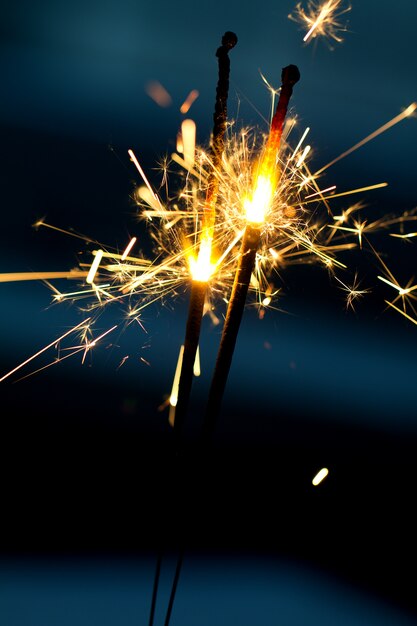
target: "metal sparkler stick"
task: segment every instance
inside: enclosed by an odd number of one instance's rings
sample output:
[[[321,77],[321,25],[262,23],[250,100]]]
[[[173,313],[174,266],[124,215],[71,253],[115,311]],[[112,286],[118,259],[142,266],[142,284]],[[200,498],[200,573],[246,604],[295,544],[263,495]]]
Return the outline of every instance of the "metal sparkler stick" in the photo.
[[[253,195],[248,204],[247,211],[247,223],[241,246],[240,254],[231,295],[228,306],[214,372],[211,384],[207,406],[203,424],[202,441],[207,444],[213,433],[224,393],[242,317],[252,272],[255,266],[257,251],[261,235],[262,225],[279,176],[277,161],[285,118],[294,85],[301,78],[297,66],[291,65],[283,69],[281,79],[282,83],[276,111],[272,121],[270,131],[264,152],[255,170]]]
[[[215,207],[218,190],[218,182],[215,172],[219,168],[224,147],[224,136],[227,119],[227,101],[229,85],[230,61],[227,53],[237,44],[237,36],[229,31],[224,34],[221,45],[216,52],[218,59],[218,79],[216,92],[215,109],[213,117],[213,134],[211,151],[213,167],[210,173],[203,216],[200,253],[196,263],[198,265],[200,261],[210,264],[211,246],[215,221]],[[178,398],[175,410],[174,429],[178,444],[181,434],[188,407],[192,384],[194,362],[198,346],[205,299],[210,272],[204,278],[193,276],[185,338],[183,359],[178,391]],[[205,248],[205,261],[203,258]]]

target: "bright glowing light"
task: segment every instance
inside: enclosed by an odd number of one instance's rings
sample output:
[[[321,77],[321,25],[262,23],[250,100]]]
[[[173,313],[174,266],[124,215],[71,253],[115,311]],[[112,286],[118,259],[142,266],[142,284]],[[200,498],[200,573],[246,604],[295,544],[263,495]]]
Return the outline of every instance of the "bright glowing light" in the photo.
[[[300,167],[305,160],[306,156],[307,156],[311,149],[311,145],[307,145],[304,149],[302,153],[296,163],[296,168]]]
[[[195,377],[199,377],[201,374],[200,352],[199,346],[197,346],[196,354],[193,369],[193,373]]]
[[[103,257],[103,251],[99,249],[96,253],[92,263],[86,279],[86,283],[91,284],[94,282],[94,279],[101,261]]]
[[[193,280],[200,282],[207,282],[211,277],[216,266],[211,261],[212,240],[208,237],[202,239],[197,259],[191,255],[189,258],[189,262],[190,272]]]
[[[403,310],[402,310],[393,304],[392,302],[385,300],[385,303],[391,307],[402,315],[407,319],[416,325],[417,325],[417,318],[414,318],[408,314]]]
[[[323,195],[325,193],[332,191],[336,189],[336,185],[333,185],[327,188],[313,193],[306,196],[305,195],[305,200],[309,199],[310,198],[315,197],[319,195]],[[335,217],[334,215],[334,219],[337,219],[336,215]]]
[[[310,130],[310,129],[311,128],[307,127],[304,132],[298,143],[293,152],[293,154],[290,160],[296,159],[295,158],[305,138]]]
[[[135,238],[134,236],[130,241],[128,245],[123,253],[121,257],[121,261],[122,261],[126,260],[129,254],[137,240],[136,236]]]
[[[263,175],[259,175],[256,182],[256,186],[251,199],[247,198],[244,202],[244,208],[247,221],[252,223],[259,224],[263,223],[272,200],[273,194],[273,185],[271,179]]]
[[[194,89],[188,95],[186,99],[180,108],[180,112],[183,114],[189,113],[188,112],[191,106],[198,97],[199,96],[199,92],[198,91]]]
[[[192,119],[187,119],[182,122],[181,126],[182,138],[182,151],[187,168],[193,167],[195,156],[196,127],[195,123]]]
[[[157,196],[154,192],[141,166],[137,158],[132,149],[128,149],[128,153],[132,161],[135,165],[147,187],[151,195],[157,203],[158,207],[162,209],[162,207],[158,197]]]
[[[316,475],[313,479],[312,482],[313,485],[316,486],[320,484],[327,476],[329,472],[330,471],[326,468],[322,468]]]
[[[13,272],[0,274],[0,282],[13,282],[17,281],[40,280],[47,280],[63,278],[66,279],[76,279],[85,278],[89,273],[85,271],[75,270],[63,272]]]
[[[317,36],[323,36],[338,43],[343,42],[339,32],[346,31],[346,26],[338,19],[344,14],[350,11],[351,6],[343,7],[344,0],[328,0],[322,3],[321,4],[312,0],[308,2],[306,10],[303,8],[302,3],[298,3],[295,8],[294,14],[290,14],[288,18],[300,23],[309,30],[304,37],[302,41],[307,42]]]
[[[181,345],[180,348],[174,376],[172,386],[171,393],[169,399],[169,403],[172,408],[176,407],[178,400],[178,394],[180,378],[181,374],[183,357],[184,353],[184,345]],[[193,374],[197,377],[201,375],[200,360],[199,347],[197,347],[196,355],[193,370]],[[170,423],[172,427],[174,424],[174,418],[175,412],[173,411],[170,416]]]

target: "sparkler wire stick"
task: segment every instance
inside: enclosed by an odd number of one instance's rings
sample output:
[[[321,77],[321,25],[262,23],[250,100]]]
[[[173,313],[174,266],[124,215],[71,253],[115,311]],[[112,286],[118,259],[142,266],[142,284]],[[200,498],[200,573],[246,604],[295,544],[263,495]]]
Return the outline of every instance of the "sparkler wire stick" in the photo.
[[[202,443],[207,445],[212,436],[224,393],[234,351],[248,291],[251,275],[255,265],[257,251],[261,235],[262,223],[265,215],[261,218],[258,216],[248,220],[242,242],[239,260],[231,295],[228,306],[209,394],[202,430]],[[261,200],[263,205],[267,202],[268,195],[262,193],[265,182],[277,180],[277,160],[285,118],[294,85],[300,78],[298,67],[291,65],[282,70],[282,84],[276,111],[272,121],[269,135],[264,152],[255,171],[255,190],[253,195],[252,202]],[[267,207],[263,206],[261,211],[265,214]],[[259,192],[262,197],[255,198]]]
[[[154,617],[156,605],[157,595],[159,583],[160,574],[162,562],[162,557],[159,553],[157,560],[156,568],[155,572],[153,588],[151,606],[150,615],[149,619],[148,626],[153,626],[154,621]]]
[[[230,61],[227,53],[237,44],[237,36],[229,31],[222,36],[222,44],[215,53],[218,59],[218,78],[213,122],[212,155],[213,167],[210,174],[203,218],[200,253],[197,263],[202,260],[203,245],[209,250],[206,260],[210,264],[211,247],[215,220],[215,206],[218,190],[218,182],[215,171],[219,168],[224,147],[224,135],[227,119],[227,101],[229,85]],[[175,410],[174,429],[178,446],[183,424],[188,407],[192,384],[194,362],[198,346],[208,280],[199,280],[193,277],[184,345],[184,353],[178,391],[178,398]]]
[[[192,384],[193,374],[193,370],[200,334],[201,325],[204,309],[204,305],[207,287],[207,283],[201,281],[193,280],[192,282],[185,336],[183,358],[179,383],[177,404],[175,408],[174,430],[176,437],[176,443],[179,444],[183,424],[188,407]]]
[[[188,407],[192,384],[194,364],[198,347],[200,332],[208,281],[210,276],[211,247],[214,233],[215,219],[215,209],[218,192],[218,179],[215,172],[220,169],[222,155],[224,148],[224,136],[227,120],[227,102],[229,86],[230,61],[228,55],[229,51],[237,44],[237,36],[229,31],[223,35],[221,45],[217,50],[216,55],[218,59],[218,78],[213,119],[213,133],[211,151],[212,167],[210,171],[203,215],[199,255],[195,265],[199,276],[192,275],[192,281],[182,363],[174,421],[175,447],[176,454],[180,452],[182,429]],[[169,626],[183,560],[184,549],[181,545],[165,620],[164,626]],[[176,482],[177,487],[180,481],[179,477]],[[177,466],[177,472],[181,469]]]

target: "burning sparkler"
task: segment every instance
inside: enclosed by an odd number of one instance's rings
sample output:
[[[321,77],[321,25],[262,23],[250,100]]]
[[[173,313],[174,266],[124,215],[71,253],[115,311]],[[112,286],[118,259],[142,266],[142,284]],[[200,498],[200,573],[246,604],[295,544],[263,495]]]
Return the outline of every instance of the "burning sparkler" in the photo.
[[[215,213],[218,190],[218,179],[215,172],[219,169],[224,148],[224,135],[226,127],[230,64],[228,53],[237,44],[237,36],[231,32],[226,32],[222,39],[222,44],[216,52],[219,62],[219,75],[216,95],[212,147],[212,167],[209,177],[205,204],[203,212],[199,251],[196,259],[191,258],[190,267],[192,282],[188,317],[187,321],[177,402],[175,408],[174,427],[178,441],[180,436],[190,397],[194,365],[198,346],[207,288],[207,284],[214,270],[214,266],[211,259],[215,220]]]
[[[264,151],[254,171],[254,185],[252,195],[244,200],[247,226],[243,238],[232,291],[228,307],[214,372],[205,416],[203,436],[207,437],[211,434],[219,411],[229,372],[251,277],[255,264],[256,255],[261,235],[261,229],[272,201],[279,178],[279,170],[278,159],[284,122],[294,85],[299,79],[300,75],[297,66],[290,65],[282,70],[282,84],[278,103]]]

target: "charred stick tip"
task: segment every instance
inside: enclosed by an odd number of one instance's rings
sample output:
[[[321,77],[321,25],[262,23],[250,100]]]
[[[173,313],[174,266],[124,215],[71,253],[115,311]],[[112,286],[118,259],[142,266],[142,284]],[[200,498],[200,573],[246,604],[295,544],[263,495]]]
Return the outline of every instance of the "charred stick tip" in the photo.
[[[238,39],[236,34],[228,30],[222,37],[221,46],[217,49],[216,56],[227,55],[230,50],[237,44]]]
[[[222,40],[222,46],[227,47],[225,48],[232,49],[237,43],[238,39],[236,34],[230,31],[228,31],[223,35]]]
[[[282,71],[281,78],[282,85],[290,85],[292,86],[300,80],[300,73],[298,67],[295,65],[290,65],[285,67]]]

